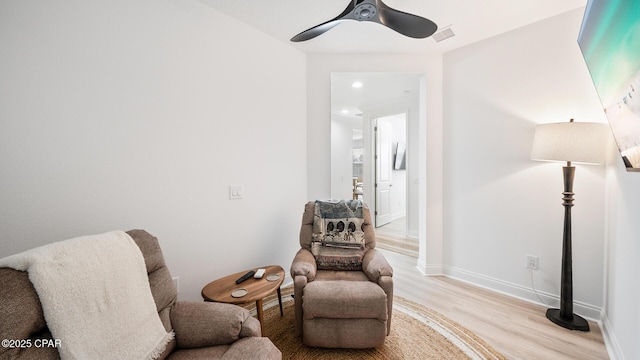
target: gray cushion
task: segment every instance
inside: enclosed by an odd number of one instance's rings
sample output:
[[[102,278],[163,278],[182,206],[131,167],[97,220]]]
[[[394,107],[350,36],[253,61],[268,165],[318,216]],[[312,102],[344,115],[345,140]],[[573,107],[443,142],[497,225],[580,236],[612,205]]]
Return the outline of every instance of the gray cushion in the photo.
[[[43,314],[42,308],[37,294],[26,272],[16,270],[8,268],[0,268],[0,339],[27,339],[36,334],[46,330],[46,323]],[[0,358],[4,358],[3,354],[9,350],[9,348],[0,346]]]
[[[303,301],[302,303],[304,319],[324,318],[339,319],[377,319],[383,321],[387,320],[387,301],[386,294],[379,285],[369,281],[314,281],[306,285],[303,291]]]

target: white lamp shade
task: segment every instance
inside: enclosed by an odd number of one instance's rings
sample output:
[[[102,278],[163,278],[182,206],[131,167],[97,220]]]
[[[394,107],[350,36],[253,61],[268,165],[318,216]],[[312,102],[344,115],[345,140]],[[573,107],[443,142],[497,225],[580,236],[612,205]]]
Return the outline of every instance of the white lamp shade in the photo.
[[[587,164],[604,164],[605,160],[609,129],[608,125],[603,123],[575,122],[566,122],[564,123],[557,123],[538,125],[535,132],[531,155],[531,160],[552,161],[568,161]]]

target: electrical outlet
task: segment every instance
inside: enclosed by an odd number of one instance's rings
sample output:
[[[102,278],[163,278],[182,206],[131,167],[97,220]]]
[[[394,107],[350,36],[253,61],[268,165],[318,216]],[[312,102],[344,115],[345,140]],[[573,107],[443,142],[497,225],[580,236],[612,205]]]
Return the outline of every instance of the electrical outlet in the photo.
[[[526,255],[526,268],[529,269],[533,270],[537,270],[539,269],[539,265],[538,258],[537,256],[530,255]]]

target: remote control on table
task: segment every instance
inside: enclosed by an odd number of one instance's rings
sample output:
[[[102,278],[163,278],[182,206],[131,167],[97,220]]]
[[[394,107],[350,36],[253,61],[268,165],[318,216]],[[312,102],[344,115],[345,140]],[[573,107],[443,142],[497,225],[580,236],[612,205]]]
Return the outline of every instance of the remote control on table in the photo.
[[[256,272],[252,270],[252,271],[247,272],[247,273],[235,281],[237,285],[244,281],[248,279],[254,275],[255,273]]]
[[[261,279],[263,276],[265,272],[265,269],[263,268],[259,268],[254,275],[254,278],[259,279]]]

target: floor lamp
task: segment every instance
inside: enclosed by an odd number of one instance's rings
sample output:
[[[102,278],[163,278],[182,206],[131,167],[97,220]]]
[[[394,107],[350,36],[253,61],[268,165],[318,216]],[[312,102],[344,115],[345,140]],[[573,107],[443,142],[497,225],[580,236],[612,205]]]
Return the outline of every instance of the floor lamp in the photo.
[[[571,330],[589,331],[588,322],[583,318],[573,313],[572,257],[571,210],[573,203],[573,184],[575,169],[571,162],[587,164],[604,164],[609,129],[607,124],[575,122],[571,118],[570,122],[538,125],[535,132],[531,156],[533,160],[567,162],[563,168],[564,188],[563,196],[564,216],[561,280],[560,309],[548,309],[546,313],[547,318],[558,325]]]

